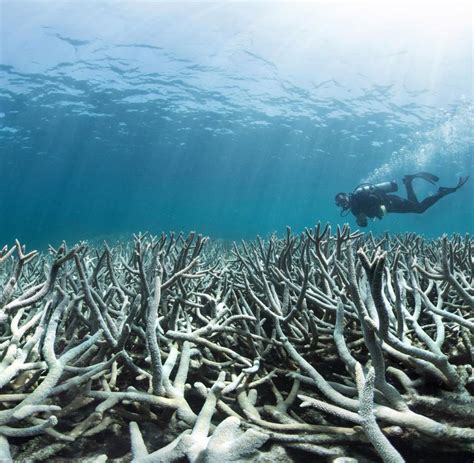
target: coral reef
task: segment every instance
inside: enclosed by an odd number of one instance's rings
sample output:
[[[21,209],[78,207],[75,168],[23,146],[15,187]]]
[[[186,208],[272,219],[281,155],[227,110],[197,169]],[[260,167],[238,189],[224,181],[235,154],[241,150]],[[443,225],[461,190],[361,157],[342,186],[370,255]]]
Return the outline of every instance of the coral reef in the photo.
[[[347,225],[335,231],[319,225],[295,237],[289,229],[283,240],[275,236],[226,247],[196,235],[134,235],[134,241],[100,249],[81,243],[72,248],[49,249],[49,253],[27,252],[19,242],[0,251],[0,462],[65,460],[157,462],[334,461],[422,461],[436,452],[436,461],[455,457],[457,462],[470,461],[474,447],[473,355],[474,303],[472,237],[452,236],[429,241],[415,234],[378,237],[351,231]]]

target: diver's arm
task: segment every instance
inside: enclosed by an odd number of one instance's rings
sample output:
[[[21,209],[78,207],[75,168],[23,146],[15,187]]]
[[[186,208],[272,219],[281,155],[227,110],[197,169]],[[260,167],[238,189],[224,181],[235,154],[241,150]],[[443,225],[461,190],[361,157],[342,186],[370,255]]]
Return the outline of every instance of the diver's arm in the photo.
[[[383,204],[382,203],[379,207],[379,212],[377,216],[381,221],[383,218],[387,213],[387,209],[385,205]]]
[[[368,223],[367,217],[364,213],[360,212],[356,215],[356,223],[361,227],[367,227]]]

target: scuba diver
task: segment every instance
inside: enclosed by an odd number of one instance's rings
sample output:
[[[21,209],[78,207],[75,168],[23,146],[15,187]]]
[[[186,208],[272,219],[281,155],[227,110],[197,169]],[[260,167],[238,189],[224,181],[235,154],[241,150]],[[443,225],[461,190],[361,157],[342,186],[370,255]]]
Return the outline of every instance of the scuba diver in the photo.
[[[432,174],[425,172],[422,172],[411,175],[404,175],[403,180],[407,194],[407,200],[397,195],[389,194],[398,191],[398,186],[396,182],[392,181],[372,185],[365,182],[354,189],[353,193],[338,193],[335,198],[336,205],[342,208],[341,212],[341,216],[345,216],[350,211],[356,218],[357,224],[362,227],[366,227],[368,223],[367,218],[377,218],[382,219],[384,215],[391,212],[398,213],[414,213],[421,214],[443,197],[458,190],[467,182],[469,176],[461,176],[458,183],[455,187],[439,187],[437,193],[429,196],[419,202],[414,191],[412,183],[415,178],[420,178],[434,185],[438,182],[439,178]]]

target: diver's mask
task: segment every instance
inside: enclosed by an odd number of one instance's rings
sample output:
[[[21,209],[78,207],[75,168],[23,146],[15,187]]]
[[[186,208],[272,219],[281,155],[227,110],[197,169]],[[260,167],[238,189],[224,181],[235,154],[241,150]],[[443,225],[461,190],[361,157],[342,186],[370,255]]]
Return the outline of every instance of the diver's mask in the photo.
[[[335,202],[337,206],[342,208],[340,215],[343,216],[343,212],[344,213],[350,209],[350,195],[346,193],[338,193],[335,197]]]

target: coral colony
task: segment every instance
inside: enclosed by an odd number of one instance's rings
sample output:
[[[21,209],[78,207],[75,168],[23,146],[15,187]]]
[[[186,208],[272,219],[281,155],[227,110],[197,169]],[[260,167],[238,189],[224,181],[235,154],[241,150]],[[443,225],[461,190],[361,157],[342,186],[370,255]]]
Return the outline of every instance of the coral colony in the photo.
[[[70,249],[65,244],[46,253],[29,252],[18,242],[0,252],[0,462],[65,460],[157,462],[370,461],[400,462],[421,454],[467,461],[474,451],[473,332],[474,328],[473,239],[466,235],[428,241],[416,234],[378,237],[351,231],[347,225],[332,233],[330,227],[317,226],[295,237],[289,230],[285,239],[274,237],[229,246],[195,235],[137,235],[132,242],[98,248],[82,243]]]

